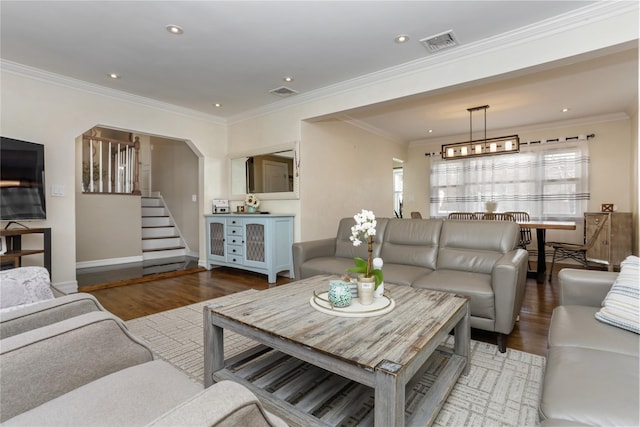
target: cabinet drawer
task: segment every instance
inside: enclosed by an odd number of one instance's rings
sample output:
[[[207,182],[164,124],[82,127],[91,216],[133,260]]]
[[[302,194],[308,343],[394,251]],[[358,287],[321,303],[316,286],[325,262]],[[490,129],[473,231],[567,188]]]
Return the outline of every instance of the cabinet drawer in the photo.
[[[230,245],[241,245],[243,244],[243,240],[242,236],[234,235],[230,235],[229,237],[228,235],[227,243]]]
[[[242,219],[240,218],[229,218],[228,217],[226,226],[242,226],[243,224]]]
[[[227,226],[227,232],[228,236],[242,236],[243,234],[243,230],[241,226]]]
[[[243,256],[241,255],[234,255],[230,253],[227,256],[227,263],[232,264],[244,265],[243,264]]]
[[[228,257],[230,257],[238,255],[243,255],[243,246],[241,245],[236,245],[231,244],[227,245],[227,251]]]

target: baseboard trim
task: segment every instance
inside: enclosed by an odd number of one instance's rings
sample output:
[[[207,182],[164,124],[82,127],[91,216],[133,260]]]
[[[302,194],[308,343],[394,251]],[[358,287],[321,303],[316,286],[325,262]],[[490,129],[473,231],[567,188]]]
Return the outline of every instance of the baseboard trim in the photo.
[[[52,285],[61,292],[65,294],[77,293],[78,291],[78,282],[75,280],[71,281],[54,283]]]
[[[130,257],[126,257],[107,259],[79,262],[76,263],[76,269],[107,266],[112,265],[132,263],[141,262],[143,261],[143,256],[134,256]]]

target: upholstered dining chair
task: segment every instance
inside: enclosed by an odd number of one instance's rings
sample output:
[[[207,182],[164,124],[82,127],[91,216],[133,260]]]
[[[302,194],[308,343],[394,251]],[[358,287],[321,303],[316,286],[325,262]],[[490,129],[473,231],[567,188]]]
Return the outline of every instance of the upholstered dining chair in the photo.
[[[521,248],[526,250],[527,245],[531,243],[532,239],[531,228],[527,227],[520,227],[520,240],[519,245]],[[509,214],[513,216],[516,222],[526,222],[530,221],[530,216],[528,212],[520,211],[509,211],[504,214]]]
[[[412,213],[411,211],[411,218],[414,219],[422,219],[422,217],[421,213],[417,211],[413,211]]]
[[[504,221],[515,221],[515,219],[511,214],[505,213],[484,213],[481,219],[483,220]]]
[[[598,239],[600,233],[609,218],[605,216],[603,219],[598,225],[591,236],[587,236],[585,244],[580,244],[556,242],[546,242],[546,245],[551,247],[554,249],[551,267],[549,274],[549,282],[551,284],[554,265],[556,260],[560,261],[564,259],[571,259],[580,263],[584,266],[585,269],[588,268],[588,262],[586,256],[587,251],[591,248]]]
[[[474,220],[478,219],[474,213],[470,212],[452,212],[448,214],[448,219],[459,220]]]

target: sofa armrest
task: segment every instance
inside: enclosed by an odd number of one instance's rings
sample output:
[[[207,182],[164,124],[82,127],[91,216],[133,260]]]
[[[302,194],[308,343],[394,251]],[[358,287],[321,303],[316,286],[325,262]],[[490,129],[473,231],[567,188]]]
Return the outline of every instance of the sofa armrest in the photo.
[[[11,336],[54,323],[76,316],[94,311],[106,311],[94,296],[86,293],[76,293],[36,303],[5,312],[0,314],[0,340]]]
[[[329,238],[325,239],[302,242],[297,242],[292,245],[294,270],[294,275],[297,280],[302,279],[300,267],[304,262],[310,259],[320,257],[326,257],[335,256],[336,246],[336,238]]]
[[[34,266],[28,266],[9,269],[0,271],[0,296],[0,309],[5,309],[22,306],[54,298],[48,271],[44,267]]]
[[[496,263],[492,272],[492,286],[495,297],[495,313],[496,317],[494,330],[499,333],[508,334],[512,331],[521,308],[524,297],[527,269],[527,261],[528,255],[526,251],[522,249],[518,249],[505,253]]]
[[[560,305],[579,305],[595,307],[600,307],[603,301],[617,277],[619,273],[600,271],[594,271],[575,269],[562,269],[558,274],[560,290],[559,301]]]
[[[164,426],[171,427],[180,425],[199,426],[221,426],[286,427],[286,423],[278,417],[265,411],[256,396],[243,386],[231,381],[221,381],[204,390],[192,398],[153,421],[150,426]]]
[[[0,400],[2,404],[0,411],[0,423],[10,418],[44,403],[92,381],[125,368],[154,360],[150,349],[129,334],[120,319],[107,312],[96,311],[78,316],[4,339],[0,341]]]

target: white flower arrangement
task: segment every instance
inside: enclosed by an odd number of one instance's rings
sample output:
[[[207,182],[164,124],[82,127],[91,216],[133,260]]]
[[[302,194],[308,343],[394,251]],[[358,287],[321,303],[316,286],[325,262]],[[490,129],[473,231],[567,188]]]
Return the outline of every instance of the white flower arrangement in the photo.
[[[363,210],[362,212],[353,216],[356,223],[351,229],[352,235],[349,237],[355,247],[359,246],[362,242],[361,238],[367,241],[376,234],[376,227],[377,223],[373,211]]]
[[[375,277],[375,290],[383,280],[383,274],[381,269],[372,267],[373,253],[373,239],[376,233],[376,229],[377,223],[373,211],[363,210],[354,216],[356,223],[351,229],[352,235],[349,237],[355,247],[360,246],[365,240],[368,247],[368,254],[367,261],[359,257],[354,258],[355,267],[349,269],[346,271],[362,274],[366,277]]]
[[[253,194],[247,194],[245,198],[245,205],[256,208],[260,206],[260,200]]]

